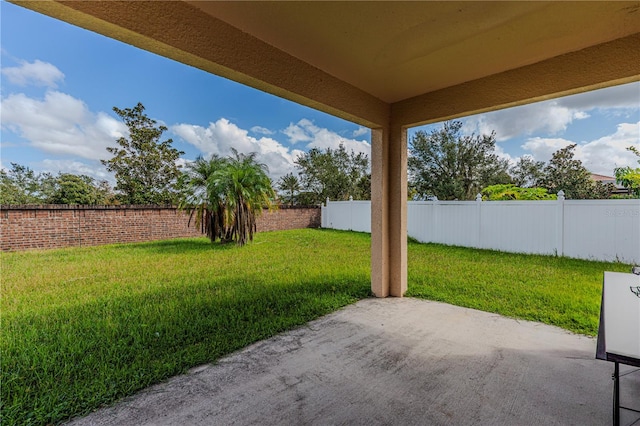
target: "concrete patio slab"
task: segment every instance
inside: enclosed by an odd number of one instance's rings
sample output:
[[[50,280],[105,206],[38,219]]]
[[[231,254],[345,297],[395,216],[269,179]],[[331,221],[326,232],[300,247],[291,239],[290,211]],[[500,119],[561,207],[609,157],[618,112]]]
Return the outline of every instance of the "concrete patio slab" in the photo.
[[[364,300],[312,322],[300,328],[254,344],[211,365],[201,366],[161,384],[149,388],[110,407],[73,421],[73,425],[459,425],[604,425],[611,423],[612,403],[612,363],[595,360],[595,340],[553,327],[445,304],[408,298]],[[623,405],[637,405],[640,401],[640,376],[632,373],[622,381]],[[624,422],[632,419],[625,413]]]

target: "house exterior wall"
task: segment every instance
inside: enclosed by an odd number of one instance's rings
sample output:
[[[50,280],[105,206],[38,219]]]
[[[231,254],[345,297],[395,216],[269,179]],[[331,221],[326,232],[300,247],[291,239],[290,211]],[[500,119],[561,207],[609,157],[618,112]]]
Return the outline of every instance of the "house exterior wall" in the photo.
[[[171,207],[139,206],[83,206],[46,205],[42,206],[1,206],[0,211],[0,247],[2,251],[15,250],[42,249],[149,241],[185,237],[197,237],[202,235],[195,226],[188,226],[189,216],[183,212]],[[316,207],[306,208],[283,208],[270,212],[265,210],[257,222],[257,232],[320,227],[320,209]]]

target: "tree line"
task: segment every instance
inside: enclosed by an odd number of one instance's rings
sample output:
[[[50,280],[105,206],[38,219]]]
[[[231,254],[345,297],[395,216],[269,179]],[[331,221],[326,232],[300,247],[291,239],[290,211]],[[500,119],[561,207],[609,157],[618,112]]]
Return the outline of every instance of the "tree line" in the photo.
[[[612,183],[605,184],[593,180],[589,171],[585,168],[580,160],[574,158],[575,143],[554,152],[549,162],[536,161],[530,156],[520,157],[516,164],[511,166],[507,160],[498,156],[495,147],[495,131],[488,135],[461,135],[461,121],[445,122],[441,129],[428,132],[418,131],[410,141],[408,165],[410,194],[416,199],[436,198],[442,200],[471,200],[481,193],[484,199],[497,200],[522,199],[553,199],[558,191],[562,190],[568,199],[596,199],[609,198],[616,188]],[[616,169],[617,180],[627,187],[630,194],[637,194],[637,188],[622,179],[624,173],[632,175],[633,168]]]
[[[115,193],[107,181],[98,181],[86,175],[79,175],[68,173],[59,173],[55,175],[48,173],[36,173],[28,167],[15,163],[10,163],[11,168],[0,170],[0,204],[7,205],[48,204],[73,204],[96,205],[113,204],[117,202]]]
[[[226,159],[216,156],[200,158],[183,168],[177,161],[183,153],[172,146],[172,139],[161,140],[166,127],[147,117],[144,106],[139,102],[134,108],[112,108],[129,129],[129,136],[116,139],[116,146],[106,148],[111,157],[100,162],[115,175],[116,186],[112,188],[107,181],[98,181],[86,175],[37,173],[27,167],[12,162],[10,169],[0,171],[0,204],[109,204],[202,205],[204,192],[214,190],[207,180],[217,170],[229,170],[240,165],[255,172],[268,197],[261,197],[263,204],[316,205],[326,200],[371,199],[371,179],[369,159],[366,154],[349,151],[342,145],[334,149],[321,150],[314,148],[295,159],[296,174],[289,173],[274,182],[269,179],[267,166],[257,162],[254,154],[234,153]],[[410,139],[408,162],[409,198],[413,199],[474,200],[479,192],[486,199],[551,199],[561,189],[569,199],[608,198],[615,187],[592,181],[590,172],[574,156],[575,145],[570,145],[555,152],[549,162],[535,161],[531,156],[522,156],[514,166],[496,153],[496,134],[463,135],[461,121],[450,121],[443,124],[442,128],[429,132],[419,131]],[[640,168],[625,167],[615,169],[616,180],[629,190],[630,196],[640,197]],[[211,230],[218,238],[226,239],[224,231],[220,234]],[[629,147],[640,159],[640,152],[634,147]],[[225,192],[217,186],[218,193]]]
[[[56,176],[49,173],[37,173],[25,166],[15,163],[8,170],[0,169],[0,204],[7,205],[40,204],[74,204],[89,205],[108,204],[167,205],[185,205],[196,200],[206,188],[196,183],[198,174],[209,166],[208,176],[218,169],[229,171],[232,166],[242,164],[255,172],[264,174],[269,184],[269,203],[317,205],[327,198],[345,200],[351,197],[358,199],[370,199],[369,159],[365,154],[348,152],[342,144],[338,148],[325,150],[313,149],[297,158],[295,164],[299,174],[295,176],[291,172],[274,183],[269,179],[267,166],[256,161],[255,154],[242,154],[235,151],[227,159],[215,155],[208,159],[200,158],[183,168],[177,161],[184,152],[172,147],[173,139],[162,139],[162,134],[169,129],[147,116],[143,105],[139,103],[133,108],[112,108],[129,130],[129,136],[116,139],[116,146],[106,148],[111,158],[100,160],[108,171],[114,174],[116,185],[112,188],[106,180],[99,181],[83,174],[60,173]],[[273,188],[280,189],[280,194],[276,193]]]

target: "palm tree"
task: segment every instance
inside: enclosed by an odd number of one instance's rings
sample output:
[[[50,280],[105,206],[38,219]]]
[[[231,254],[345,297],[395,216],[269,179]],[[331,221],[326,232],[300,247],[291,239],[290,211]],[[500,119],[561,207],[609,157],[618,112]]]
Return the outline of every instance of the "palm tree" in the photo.
[[[300,190],[300,184],[298,178],[291,173],[288,173],[280,178],[277,185],[280,190],[288,193],[289,204],[292,205],[294,204],[294,197],[296,192]]]
[[[256,153],[242,154],[232,148],[233,155],[228,158],[225,168],[213,173],[210,182],[210,193],[215,194],[224,200],[224,224],[226,229],[230,234],[231,239],[241,246],[252,240],[256,229],[256,219],[262,212],[264,207],[274,208],[273,200],[276,192],[272,188],[267,166],[256,161]]]
[[[186,186],[186,195],[178,207],[190,213],[189,224],[194,220],[196,226],[200,227],[202,233],[207,235],[213,243],[218,238],[222,240],[226,238],[223,234],[221,225],[223,208],[216,206],[221,200],[215,197],[211,197],[209,191],[209,180],[215,171],[219,170],[224,168],[227,160],[216,155],[214,153],[209,160],[205,160],[202,156],[198,156],[194,162],[187,165],[184,175]]]
[[[241,154],[232,148],[233,155],[225,159],[213,155],[209,161],[199,158],[188,168],[187,186],[190,190],[190,196],[185,199],[184,208],[196,217],[196,222],[213,243],[217,238],[224,242],[234,241],[241,246],[252,240],[256,229],[256,218],[262,213],[263,207],[274,208],[273,199],[275,195],[268,173],[267,166],[256,161],[255,153]]]

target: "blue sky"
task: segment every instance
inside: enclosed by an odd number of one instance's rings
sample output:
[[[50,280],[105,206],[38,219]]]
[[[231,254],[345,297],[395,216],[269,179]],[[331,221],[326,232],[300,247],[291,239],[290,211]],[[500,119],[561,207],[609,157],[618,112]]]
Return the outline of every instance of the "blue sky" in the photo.
[[[116,138],[126,134],[126,129],[113,112],[112,107],[127,108],[142,102],[148,115],[170,128],[165,137],[174,139],[174,146],[184,152],[183,161],[193,160],[198,155],[228,155],[232,146],[242,152],[257,152],[260,160],[268,165],[273,179],[295,170],[293,163],[297,155],[313,147],[323,149],[343,144],[349,149],[370,154],[370,131],[357,125],[210,74],[2,1],[0,5],[1,41],[0,165],[6,168],[14,161],[38,171],[80,173],[114,182],[98,160],[109,158],[105,147],[115,145]],[[578,143],[577,157],[593,172],[612,176],[614,167],[637,164],[633,155],[624,149],[629,145],[640,145],[640,82],[466,118],[463,127],[466,132],[485,133],[496,131],[498,152],[513,161],[523,154],[546,162],[553,152],[571,143]]]

